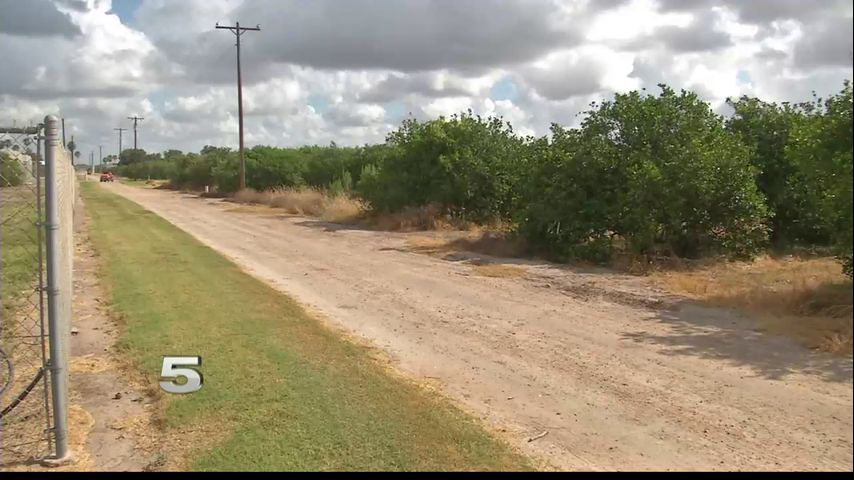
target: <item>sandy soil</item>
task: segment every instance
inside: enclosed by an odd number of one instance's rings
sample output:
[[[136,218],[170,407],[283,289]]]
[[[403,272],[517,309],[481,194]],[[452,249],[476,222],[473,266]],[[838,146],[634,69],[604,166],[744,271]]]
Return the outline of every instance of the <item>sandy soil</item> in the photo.
[[[131,372],[126,359],[120,358],[114,347],[121,327],[110,314],[106,293],[99,279],[100,261],[87,236],[89,225],[85,204],[81,199],[76,214],[76,236],[74,274],[74,328],[71,340],[71,359],[70,382],[72,389],[71,396],[72,450],[77,461],[66,469],[82,471],[138,471],[150,468],[156,460],[151,452],[150,440],[159,434],[152,424],[155,404]]]
[[[421,381],[435,382],[447,395],[494,427],[512,444],[560,469],[609,470],[687,469],[718,470],[765,469],[852,470],[852,360],[809,352],[788,339],[758,333],[754,323],[732,312],[710,308],[659,293],[641,279],[602,271],[570,269],[538,262],[514,262],[528,274],[497,278],[480,275],[473,264],[497,260],[463,253],[440,258],[412,253],[407,248],[407,234],[368,231],[292,216],[236,212],[233,204],[169,192],[113,184],[104,186],[148,208],[230,258],[252,274],[300,300],[338,329],[360,336],[384,351],[398,369]]]

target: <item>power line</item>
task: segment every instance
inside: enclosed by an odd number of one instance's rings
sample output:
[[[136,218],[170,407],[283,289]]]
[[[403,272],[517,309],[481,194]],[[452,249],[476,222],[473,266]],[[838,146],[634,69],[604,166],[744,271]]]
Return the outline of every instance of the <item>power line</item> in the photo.
[[[239,130],[239,144],[240,172],[239,185],[240,189],[246,188],[245,175],[244,142],[244,127],[242,97],[242,80],[240,54],[240,45],[241,47],[240,37],[247,31],[260,31],[260,25],[253,27],[241,27],[238,21],[234,26],[221,26],[217,23],[215,29],[227,29],[236,35],[237,59],[238,100]]]
[[[134,150],[137,150],[137,130],[138,122],[144,120],[144,118],[135,115],[131,117],[128,117],[129,120],[133,120],[134,144]]]

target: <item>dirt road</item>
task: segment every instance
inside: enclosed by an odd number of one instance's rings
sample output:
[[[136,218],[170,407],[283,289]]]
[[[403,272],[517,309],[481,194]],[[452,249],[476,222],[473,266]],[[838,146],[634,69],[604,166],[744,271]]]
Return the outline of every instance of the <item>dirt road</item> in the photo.
[[[465,256],[442,259],[407,251],[407,235],[351,229],[300,217],[236,212],[234,204],[173,193],[114,184],[105,186],[156,213],[240,264],[244,269],[321,313],[334,326],[358,335],[388,353],[397,368],[420,381],[431,382],[500,431],[510,442],[562,469],[606,470],[687,469],[852,469],[852,361],[809,352],[786,339],[757,333],[752,323],[730,312],[706,308],[662,295],[635,278],[594,271],[585,272],[536,263],[523,264],[525,275],[516,279],[480,277]]]

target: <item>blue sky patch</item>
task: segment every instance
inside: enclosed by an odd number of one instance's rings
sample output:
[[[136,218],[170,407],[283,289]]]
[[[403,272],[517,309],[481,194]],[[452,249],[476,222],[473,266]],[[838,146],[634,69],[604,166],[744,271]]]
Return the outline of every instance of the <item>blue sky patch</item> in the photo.
[[[123,24],[127,25],[133,22],[137,10],[141,4],[142,0],[112,0],[112,7],[111,11],[119,17]]]
[[[518,88],[514,81],[508,75],[498,81],[491,87],[490,94],[490,98],[493,100],[514,100],[518,95]]]
[[[403,102],[389,102],[384,104],[383,107],[386,112],[386,121],[394,124],[398,123],[404,119],[408,114],[406,107]]]
[[[329,106],[328,100],[322,96],[313,94],[308,97],[307,101],[308,105],[312,107],[316,112],[321,114],[328,110]]]

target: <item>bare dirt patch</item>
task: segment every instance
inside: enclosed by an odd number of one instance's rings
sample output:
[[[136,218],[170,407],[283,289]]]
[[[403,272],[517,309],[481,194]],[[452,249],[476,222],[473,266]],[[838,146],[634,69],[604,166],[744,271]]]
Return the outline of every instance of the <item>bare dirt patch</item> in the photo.
[[[104,187],[138,202],[230,258],[248,272],[291,295],[338,327],[383,350],[399,370],[416,379],[428,379],[522,450],[563,469],[606,470],[740,470],[850,470],[852,466],[852,360],[807,350],[788,338],[759,331],[755,322],[730,309],[717,308],[671,293],[644,278],[593,268],[569,268],[532,260],[499,259],[470,251],[436,255],[415,255],[407,243],[412,234],[382,232],[295,216],[249,215],[227,211],[233,204],[161,191],[108,185]],[[473,262],[510,264],[528,272],[524,278],[494,278],[471,274]],[[548,435],[529,442],[546,430]]]
[[[49,468],[36,465],[21,466],[20,470],[37,471],[141,471],[151,462],[154,442],[145,440],[159,435],[152,424],[155,405],[152,398],[145,393],[145,389],[136,381],[137,375],[121,357],[115,346],[121,326],[110,314],[103,287],[98,278],[99,258],[89,244],[87,236],[88,221],[81,201],[77,215],[74,289],[74,326],[77,333],[72,335],[70,367],[71,402],[69,414],[69,444],[74,457],[72,464],[56,468]]]

